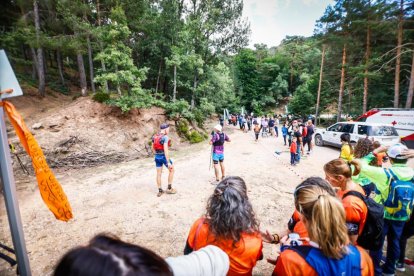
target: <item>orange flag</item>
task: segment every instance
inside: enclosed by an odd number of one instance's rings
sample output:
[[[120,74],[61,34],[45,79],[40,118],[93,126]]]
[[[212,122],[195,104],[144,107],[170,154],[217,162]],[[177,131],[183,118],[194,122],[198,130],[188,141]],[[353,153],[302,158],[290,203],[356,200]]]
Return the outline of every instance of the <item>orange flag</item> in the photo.
[[[3,106],[10,120],[21,143],[32,160],[33,167],[36,175],[40,192],[43,200],[50,210],[58,220],[67,221],[73,218],[72,210],[70,204],[64,191],[47,164],[46,159],[39,145],[25,124],[21,116],[10,102],[2,101],[0,105]]]

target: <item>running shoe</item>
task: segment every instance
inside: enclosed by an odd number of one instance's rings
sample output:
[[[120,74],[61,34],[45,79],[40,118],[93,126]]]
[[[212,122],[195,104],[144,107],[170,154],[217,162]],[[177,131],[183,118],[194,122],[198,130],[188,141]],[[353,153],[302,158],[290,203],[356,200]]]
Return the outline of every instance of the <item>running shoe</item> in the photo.
[[[177,191],[173,188],[169,188],[171,189],[167,189],[165,192],[168,194],[176,194]]]
[[[401,263],[397,262],[395,268],[397,270],[401,272],[404,272],[406,270],[405,267],[404,263]]]

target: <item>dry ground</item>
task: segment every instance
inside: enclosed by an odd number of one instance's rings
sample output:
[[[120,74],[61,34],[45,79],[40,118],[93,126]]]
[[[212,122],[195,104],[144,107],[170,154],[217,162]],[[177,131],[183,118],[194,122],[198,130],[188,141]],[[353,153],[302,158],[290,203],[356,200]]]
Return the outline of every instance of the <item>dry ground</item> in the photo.
[[[148,247],[164,257],[182,254],[189,228],[198,217],[203,214],[207,199],[213,190],[213,170],[209,171],[209,161],[210,149],[207,143],[185,147],[171,154],[175,161],[176,173],[174,184],[179,194],[156,197],[155,172],[153,160],[145,159],[87,169],[62,172],[57,175],[72,204],[74,219],[67,223],[56,221],[41,200],[34,178],[18,184],[19,201],[27,247],[33,275],[50,275],[56,263],[63,254],[72,247],[87,243],[96,233],[107,232],[115,234],[124,240]],[[287,147],[282,146],[282,141],[273,137],[260,139],[259,143],[254,143],[252,133],[244,133],[232,127],[225,128],[233,142],[226,144],[225,159],[228,175],[238,175],[245,179],[248,186],[249,196],[261,224],[261,228],[276,231],[284,228],[293,210],[293,197],[292,192],[303,176],[323,176],[322,166],[326,162],[338,156],[338,150],[326,147],[316,149],[314,153],[293,168],[287,165],[290,159]],[[11,244],[3,202],[0,202],[0,241]],[[265,261],[260,261],[254,271],[254,275],[270,275],[273,267]],[[264,256],[274,255],[278,247],[264,244]],[[0,275],[14,275],[4,263],[0,261]],[[283,151],[279,157],[275,157],[273,153],[276,148]],[[163,179],[165,186],[166,174]]]

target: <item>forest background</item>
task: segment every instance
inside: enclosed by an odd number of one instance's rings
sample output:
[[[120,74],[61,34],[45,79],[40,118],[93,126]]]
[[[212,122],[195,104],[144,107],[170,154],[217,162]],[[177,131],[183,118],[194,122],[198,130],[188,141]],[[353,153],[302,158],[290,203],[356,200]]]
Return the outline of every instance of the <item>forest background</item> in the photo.
[[[253,49],[247,48],[250,32],[248,19],[242,16],[243,0],[4,0],[0,17],[0,48],[5,49],[19,80],[23,87],[36,87],[39,97],[43,97],[52,90],[75,97],[91,95],[95,100],[119,107],[125,112],[133,108],[163,107],[171,118],[178,121],[182,118],[202,124],[205,118],[214,113],[222,114],[224,107],[233,112],[240,112],[241,108],[257,114],[271,113],[287,103],[289,112],[303,117],[310,114],[335,113],[338,121],[344,114],[356,116],[374,107],[412,107],[414,84],[414,1],[402,0],[338,0],[326,8],[325,12],[316,23],[314,35],[310,37],[288,36],[277,46],[255,44]]]

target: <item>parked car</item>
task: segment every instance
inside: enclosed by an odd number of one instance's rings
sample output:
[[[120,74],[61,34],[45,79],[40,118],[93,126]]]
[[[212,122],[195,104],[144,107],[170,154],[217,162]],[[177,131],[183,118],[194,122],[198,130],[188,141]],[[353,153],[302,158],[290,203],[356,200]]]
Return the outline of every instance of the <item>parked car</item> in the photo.
[[[355,144],[360,138],[364,138],[369,137],[369,138],[379,142],[384,145],[391,145],[400,142],[400,137],[398,134],[396,129],[391,125],[380,124],[360,122],[339,122],[325,129],[316,129],[315,134],[315,144],[318,146],[331,145],[337,147],[341,147],[341,143],[340,138],[341,134],[345,133],[349,133],[351,137],[351,143]]]
[[[372,109],[360,116],[356,121],[361,122],[371,123],[390,124],[394,126],[401,138],[401,142],[405,144],[410,148],[414,149],[414,109],[402,108],[378,108],[376,109]]]

